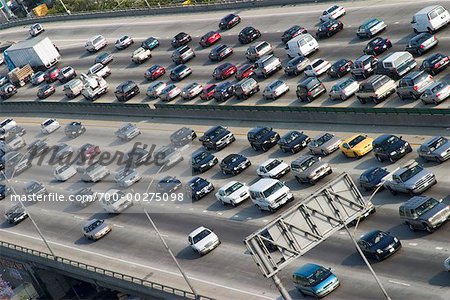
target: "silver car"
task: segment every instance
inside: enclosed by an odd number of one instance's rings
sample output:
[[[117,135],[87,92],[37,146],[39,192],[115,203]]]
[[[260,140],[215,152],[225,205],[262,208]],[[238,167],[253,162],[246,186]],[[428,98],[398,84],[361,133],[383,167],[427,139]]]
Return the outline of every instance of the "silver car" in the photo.
[[[181,91],[181,97],[186,100],[190,100],[194,98],[199,95],[202,91],[203,90],[203,86],[196,82],[193,82],[184,87]]]
[[[448,138],[441,136],[435,136],[430,139],[421,145],[418,150],[419,157],[427,161],[431,161],[444,162],[450,158],[450,141]]]
[[[174,84],[171,84],[162,90],[159,96],[162,101],[170,101],[174,99],[181,94],[181,89]]]
[[[45,81],[45,73],[41,71],[35,72],[31,79],[31,83],[36,86],[40,84]]]
[[[269,84],[264,90],[263,93],[263,97],[266,99],[271,99],[275,100],[289,91],[289,87],[284,81],[280,80],[275,80]]]
[[[397,170],[391,173],[391,175],[387,177],[386,182],[385,180],[384,185],[394,196],[399,192],[408,193],[411,195],[415,195],[420,194],[429,188],[437,182],[434,174],[430,171],[424,168],[415,161],[410,161],[405,165]]]
[[[53,156],[58,159],[63,159],[70,155],[72,155],[74,151],[73,148],[65,143],[60,143],[54,148],[54,152]]]
[[[310,155],[304,155],[294,160],[291,164],[291,169],[296,179],[300,183],[307,183],[314,184],[320,179],[332,173],[331,166],[327,163],[321,160],[321,157]]]
[[[121,139],[124,140],[128,141],[131,140],[137,136],[141,134],[141,132],[138,127],[134,124],[130,123],[124,123],[115,133],[116,136]]]
[[[73,166],[67,165],[61,165],[63,166],[58,166],[54,171],[54,176],[56,180],[61,181],[66,181],[72,177],[77,173],[77,171]]]
[[[308,145],[308,147],[312,155],[313,154],[328,155],[332,153],[337,150],[342,142],[342,140],[338,138],[333,134],[329,133],[321,133],[312,140]]]
[[[166,83],[162,81],[154,81],[156,82],[152,82],[148,87],[146,94],[149,98],[158,98],[162,92],[167,86],[167,83]]]
[[[86,238],[94,240],[97,240],[101,238],[110,232],[112,229],[104,220],[96,219],[92,219],[85,224],[82,229],[83,234]]]
[[[146,163],[150,163],[153,161],[152,157],[152,153],[143,146],[141,147],[137,146],[127,153],[125,159],[126,159],[126,163],[130,166],[138,166]]]
[[[339,99],[344,101],[356,93],[359,89],[359,83],[354,79],[350,77],[341,80],[336,83],[331,89],[329,93],[330,99],[334,100],[338,100]]]
[[[154,159],[155,163],[159,166],[164,166],[168,168],[173,166],[179,162],[183,160],[183,158],[181,152],[172,146],[164,146],[155,151],[154,155]]]
[[[450,85],[448,82],[444,81],[439,81],[441,82],[435,82],[425,90],[425,92],[420,96],[421,101],[425,104],[438,104],[442,102],[447,99],[450,95]]]
[[[288,61],[284,69],[285,73],[288,75],[298,75],[305,70],[306,67],[311,64],[311,61],[306,57],[302,56],[298,56]]]
[[[38,197],[42,195],[47,195],[48,193],[47,189],[45,187],[41,182],[35,181],[31,181],[29,182],[28,182],[24,189],[26,195],[36,197]]]
[[[118,171],[115,177],[115,180],[118,185],[119,186],[125,188],[129,187],[140,180],[143,177],[135,170],[137,169],[125,167]]]

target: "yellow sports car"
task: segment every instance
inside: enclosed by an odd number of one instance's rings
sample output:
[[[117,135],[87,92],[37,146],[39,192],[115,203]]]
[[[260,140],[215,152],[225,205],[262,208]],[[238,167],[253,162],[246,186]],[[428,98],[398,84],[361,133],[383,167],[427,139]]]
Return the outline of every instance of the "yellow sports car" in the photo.
[[[358,135],[352,136],[352,137],[344,141],[340,144],[340,148],[343,153],[344,154],[348,157],[354,157],[358,158],[363,156],[372,151],[373,147],[372,145],[373,139],[364,135],[360,134]]]

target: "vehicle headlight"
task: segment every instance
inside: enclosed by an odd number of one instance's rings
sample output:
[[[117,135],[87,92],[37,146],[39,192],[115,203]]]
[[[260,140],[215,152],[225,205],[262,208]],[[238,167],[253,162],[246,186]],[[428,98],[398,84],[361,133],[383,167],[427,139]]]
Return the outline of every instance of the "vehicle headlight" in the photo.
[[[409,143],[407,142],[405,142],[404,146],[409,146]]]
[[[382,254],[383,252],[381,249],[377,249],[376,251],[378,254]]]
[[[397,154],[397,151],[393,151],[389,154],[392,156]]]
[[[413,189],[416,189],[416,184],[414,184],[410,186],[412,190]]]
[[[394,238],[394,242],[397,243],[398,243],[398,240],[395,236]]]
[[[238,166],[237,166],[232,169],[236,170],[240,167]]]

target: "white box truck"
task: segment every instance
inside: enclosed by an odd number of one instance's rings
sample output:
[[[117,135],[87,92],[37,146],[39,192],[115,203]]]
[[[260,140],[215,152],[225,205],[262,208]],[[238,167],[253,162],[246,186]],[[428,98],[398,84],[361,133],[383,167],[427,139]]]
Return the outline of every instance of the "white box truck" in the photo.
[[[45,70],[55,65],[61,58],[60,54],[58,50],[48,37],[41,40],[32,39],[23,41],[15,44],[8,48],[4,52],[4,58],[10,71],[18,67],[20,68],[28,64],[35,70]]]

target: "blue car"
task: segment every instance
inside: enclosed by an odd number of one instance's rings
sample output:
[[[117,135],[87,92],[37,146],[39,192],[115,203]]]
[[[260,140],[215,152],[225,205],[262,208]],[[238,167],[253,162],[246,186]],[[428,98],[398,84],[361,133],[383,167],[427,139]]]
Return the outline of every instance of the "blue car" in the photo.
[[[296,270],[293,274],[293,281],[295,285],[299,292],[303,294],[321,298],[327,295],[336,289],[340,284],[338,278],[332,273],[330,269],[316,264],[309,263],[304,265]]]
[[[156,38],[152,37],[150,37],[148,38],[142,42],[141,46],[142,48],[151,50],[159,46],[159,42]]]
[[[385,168],[375,167],[374,167],[365,171],[360,175],[359,180],[360,187],[367,191],[373,190],[377,188],[379,185],[383,184],[383,180],[389,173]]]

